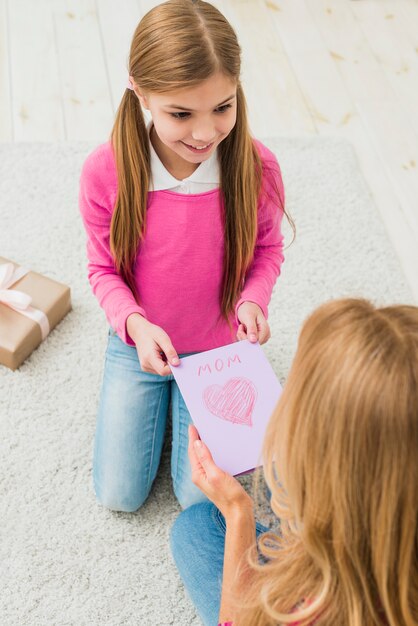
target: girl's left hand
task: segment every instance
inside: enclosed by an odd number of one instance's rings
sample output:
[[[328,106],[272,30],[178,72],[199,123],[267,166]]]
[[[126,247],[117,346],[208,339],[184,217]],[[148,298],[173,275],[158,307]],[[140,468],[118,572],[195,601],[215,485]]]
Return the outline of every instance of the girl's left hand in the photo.
[[[271,335],[269,325],[260,307],[255,303],[249,301],[245,301],[238,307],[237,316],[240,322],[237,333],[237,340],[249,339],[250,342],[254,342],[258,341],[261,345],[267,342]]]
[[[189,441],[188,452],[191,465],[193,483],[200,488],[203,493],[210,499],[226,518],[235,512],[247,508],[253,510],[253,502],[251,498],[236,479],[233,476],[219,468],[214,462],[211,454],[208,448],[200,438],[197,430],[195,426],[189,424]]]

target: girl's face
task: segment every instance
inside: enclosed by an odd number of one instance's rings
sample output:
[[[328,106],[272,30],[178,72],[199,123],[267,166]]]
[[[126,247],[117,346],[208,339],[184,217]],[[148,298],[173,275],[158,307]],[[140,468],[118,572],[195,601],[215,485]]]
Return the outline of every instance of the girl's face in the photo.
[[[172,168],[185,169],[192,164],[196,165],[209,158],[221,142],[232,130],[236,122],[236,96],[237,84],[222,73],[217,73],[195,87],[162,94],[151,92],[143,95],[135,85],[135,91],[141,102],[142,106],[151,112],[156,135],[154,146],[164,165],[169,164]]]

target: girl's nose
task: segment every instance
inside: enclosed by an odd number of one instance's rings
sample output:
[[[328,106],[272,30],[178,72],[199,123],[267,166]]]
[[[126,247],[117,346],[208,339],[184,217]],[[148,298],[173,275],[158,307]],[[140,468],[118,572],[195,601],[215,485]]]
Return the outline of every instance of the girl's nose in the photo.
[[[192,137],[194,141],[198,142],[205,145],[211,143],[215,139],[216,135],[215,128],[211,125],[207,125],[201,124],[193,129],[192,133]]]

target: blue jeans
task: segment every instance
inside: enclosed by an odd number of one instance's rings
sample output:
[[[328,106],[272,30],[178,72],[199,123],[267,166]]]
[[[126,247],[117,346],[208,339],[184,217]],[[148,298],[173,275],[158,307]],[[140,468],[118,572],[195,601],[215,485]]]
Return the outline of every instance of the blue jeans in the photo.
[[[211,502],[207,501],[183,510],[176,520],[171,530],[170,541],[173,557],[188,594],[196,607],[197,611],[205,626],[216,626],[218,622],[222,584],[225,536],[226,530],[225,521],[219,510]],[[257,538],[269,529],[256,522],[256,534]]]
[[[182,508],[207,499],[191,480],[191,470],[187,452],[188,444],[188,425],[191,421],[189,412],[172,374],[165,376],[142,371],[135,346],[127,346],[111,328],[108,339],[102,385],[99,404],[94,445],[93,474],[94,489],[99,502],[109,509],[128,512],[136,511],[148,497],[159,466],[164,440],[170,397],[172,409],[172,437],[171,470],[174,492]]]

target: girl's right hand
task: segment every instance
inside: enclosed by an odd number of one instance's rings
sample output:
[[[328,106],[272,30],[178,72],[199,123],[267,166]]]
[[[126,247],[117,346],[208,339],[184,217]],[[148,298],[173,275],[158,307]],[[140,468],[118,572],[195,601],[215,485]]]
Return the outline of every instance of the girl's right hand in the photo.
[[[163,376],[171,375],[171,370],[168,364],[175,366],[180,365],[180,360],[174,347],[167,333],[160,327],[149,322],[143,317],[140,324],[135,327],[135,331],[130,334],[135,343],[141,368],[144,372],[154,373]]]

